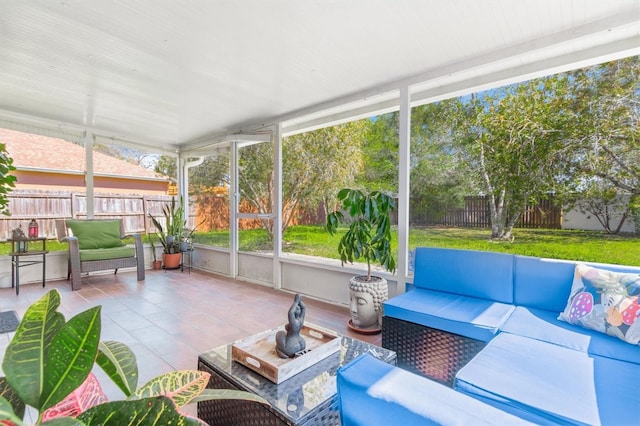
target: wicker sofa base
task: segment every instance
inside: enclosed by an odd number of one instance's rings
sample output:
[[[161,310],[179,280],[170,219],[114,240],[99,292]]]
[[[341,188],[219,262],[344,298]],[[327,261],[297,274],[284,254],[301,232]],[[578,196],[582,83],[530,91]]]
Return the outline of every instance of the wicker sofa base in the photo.
[[[203,420],[211,426],[218,425],[239,425],[258,426],[269,425],[278,426],[288,424],[285,420],[269,407],[255,402],[239,400],[211,400],[198,403],[197,411],[199,419]],[[238,388],[220,376],[207,365],[199,360],[198,367],[199,370],[209,372],[211,376],[207,387],[213,389],[228,389],[239,390]]]
[[[382,330],[382,346],[397,353],[397,365],[402,368],[411,371],[452,387],[456,373],[478,353],[487,343],[455,334],[390,317],[384,316]]]
[[[107,270],[112,269],[116,270],[122,268],[137,267],[137,258],[116,258],[114,259],[107,259],[103,260],[87,261],[81,262],[81,272],[84,273]]]

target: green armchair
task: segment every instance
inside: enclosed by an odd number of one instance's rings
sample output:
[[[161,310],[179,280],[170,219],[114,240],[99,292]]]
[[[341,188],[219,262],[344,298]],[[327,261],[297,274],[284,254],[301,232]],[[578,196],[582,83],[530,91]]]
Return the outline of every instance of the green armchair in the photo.
[[[137,279],[142,282],[145,278],[144,257],[142,240],[140,234],[131,234],[135,242],[134,247],[126,245],[121,240],[126,237],[122,219],[93,220],[58,219],[56,223],[57,236],[59,241],[68,243],[68,267],[67,280],[71,280],[71,286],[73,291],[81,289],[81,274],[96,271],[114,269],[116,274],[119,268],[137,267]]]

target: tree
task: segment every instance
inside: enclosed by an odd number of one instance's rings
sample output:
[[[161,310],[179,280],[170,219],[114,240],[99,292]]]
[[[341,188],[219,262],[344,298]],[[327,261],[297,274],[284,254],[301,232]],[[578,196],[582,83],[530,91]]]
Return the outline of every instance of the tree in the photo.
[[[618,60],[571,72],[569,81],[573,95],[571,99],[573,117],[571,129],[568,139],[574,154],[567,161],[574,179],[575,192],[586,210],[604,220],[603,207],[610,204],[611,200],[625,200],[623,209],[620,213],[622,222],[628,216],[636,215],[636,227],[640,225],[640,56]],[[603,225],[608,232],[617,232],[609,225]]]
[[[189,169],[189,191],[191,195],[199,195],[205,192],[207,188],[219,186],[230,185],[229,176],[230,160],[228,151],[223,151],[212,155],[206,156],[202,164]],[[175,157],[161,156],[158,160],[154,170],[159,173],[169,177],[175,182],[177,178],[177,163]],[[189,158],[188,161],[194,160],[194,158]]]
[[[93,143],[93,150],[104,154],[139,166],[151,168],[151,166],[155,161],[156,155],[147,153],[147,152],[123,146],[103,144],[101,143]]]
[[[469,131],[465,142],[467,165],[475,172],[484,192],[488,196],[491,219],[491,239],[510,239],[513,228],[528,201],[533,203],[558,189],[563,170],[560,160],[567,148],[562,133],[570,118],[565,105],[566,98],[566,83],[561,76],[553,76],[522,83],[486,93],[481,99],[472,98],[467,106]]]
[[[154,171],[158,173],[168,177],[175,183],[177,180],[177,163],[176,158],[162,155],[158,160],[155,166]]]
[[[361,146],[371,122],[362,120],[325,128],[288,137],[283,140],[283,187],[282,233],[286,230],[301,207],[316,209],[321,203],[326,207],[333,204],[338,189],[353,182],[362,169],[362,161]],[[271,212],[274,189],[273,168],[273,144],[263,143],[242,148],[239,158],[239,183],[241,199],[250,204],[256,213],[267,213]],[[273,235],[272,223],[271,219],[261,219],[262,227],[268,231],[269,235]]]
[[[0,143],[0,213],[4,215],[9,215],[8,206],[9,202],[8,195],[15,186],[16,177],[10,174],[15,168],[13,165],[13,159],[11,158],[6,150],[5,144]]]
[[[583,213],[588,213],[594,216],[602,226],[605,231],[610,234],[617,234],[621,231],[622,227],[631,214],[627,201],[624,196],[619,193],[619,191],[608,182],[598,177],[594,177],[589,179],[585,186],[577,195],[575,202],[576,207]]]
[[[410,195],[412,216],[421,214],[436,219],[444,215],[449,208],[462,206],[465,196],[478,191],[469,174],[460,164],[460,156],[455,155],[459,147],[459,141],[465,138],[468,128],[465,105],[460,99],[450,99],[435,103],[418,106],[412,109]]]
[[[272,200],[274,199],[273,148],[273,144],[266,142],[243,147],[239,150],[238,161],[238,183],[240,198],[240,204],[241,212],[244,207],[245,203],[252,207],[248,212],[266,215],[270,214],[272,210]],[[268,232],[269,237],[273,237],[273,221],[269,218],[260,218],[261,227]]]
[[[362,148],[372,125],[370,120],[359,120],[296,135],[286,138],[283,143],[283,232],[290,223],[293,217],[300,207],[314,209],[321,205],[325,208],[325,216],[330,206],[335,203],[337,190],[345,186],[352,185],[364,171],[364,156]]]
[[[364,188],[392,193],[398,193],[399,137],[398,132],[399,128],[398,113],[394,112],[377,116],[373,120],[369,120],[369,129],[363,129],[367,134],[361,148],[364,168],[357,178],[357,185]]]

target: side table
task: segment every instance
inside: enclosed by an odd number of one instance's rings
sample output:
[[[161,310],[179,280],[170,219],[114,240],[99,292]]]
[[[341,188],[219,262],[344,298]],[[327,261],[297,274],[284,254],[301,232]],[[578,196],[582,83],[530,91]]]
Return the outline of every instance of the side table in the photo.
[[[46,249],[46,238],[42,237],[37,238],[30,238],[19,240],[8,239],[12,245],[10,254],[11,258],[12,278],[11,277],[12,287],[15,287],[17,296],[19,293],[19,271],[21,267],[39,264],[42,264],[42,286],[45,287],[46,275],[46,255],[48,252]],[[38,241],[42,242],[42,246],[41,250],[28,250],[23,252],[16,250],[16,244],[19,242],[25,242],[26,240],[27,248],[29,243]],[[31,258],[32,257],[41,256],[41,258]],[[21,258],[27,258],[25,259],[21,261]]]
[[[211,400],[198,403],[197,413],[199,418],[212,425],[340,425],[338,406],[336,375],[339,367],[348,363],[361,354],[368,353],[383,361],[396,365],[396,353],[347,336],[341,336],[341,349],[303,371],[279,384],[275,384],[259,374],[237,362],[232,360],[231,343],[201,354],[198,359],[198,369],[210,373],[211,377],[207,387],[217,389],[235,389],[249,392],[259,395],[268,401],[270,406],[244,400]]]

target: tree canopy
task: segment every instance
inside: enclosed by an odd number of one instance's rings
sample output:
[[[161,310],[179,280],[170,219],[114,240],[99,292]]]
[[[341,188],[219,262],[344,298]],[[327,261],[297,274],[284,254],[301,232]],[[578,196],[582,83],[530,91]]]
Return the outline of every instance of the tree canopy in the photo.
[[[491,238],[508,239],[525,206],[552,195],[567,205],[577,204],[599,218],[609,232],[618,232],[622,222],[613,223],[613,205],[622,205],[616,213],[620,220],[635,214],[640,223],[640,58],[633,57],[536,79],[466,96],[412,108],[410,194],[412,215],[424,211],[441,216],[448,208],[460,206],[467,195],[488,196],[492,227]],[[398,112],[325,128],[288,137],[283,140],[283,232],[302,208],[317,209],[321,204],[328,210],[335,204],[335,196],[341,187],[351,187],[395,193],[398,189]],[[274,192],[273,145],[266,143],[243,147],[239,156],[240,197],[253,212],[270,213]],[[229,183],[229,155],[223,152],[209,158],[190,175],[190,192],[195,193],[201,188]],[[175,177],[175,161],[161,158],[156,171]],[[270,220],[263,220],[263,226],[272,232]]]
[[[640,211],[640,144],[638,121],[640,114],[640,62],[638,56],[574,71],[536,79],[465,97],[414,108],[412,133],[412,199],[426,196],[432,206],[442,198],[451,200],[455,193],[451,188],[462,188],[466,191],[476,190],[489,198],[493,238],[508,238],[525,205],[552,194],[567,203],[585,201],[589,212],[597,216],[599,211],[612,212],[612,205],[624,203],[620,216],[636,214]],[[620,230],[620,225],[616,227],[604,226],[609,232]],[[457,179],[461,183],[442,187],[443,180],[452,184]]]
[[[635,216],[636,229],[640,231],[640,58],[636,56],[576,71],[570,74],[572,110],[573,115],[572,124],[568,129],[567,139],[574,153],[568,160],[575,190],[579,197],[577,203],[584,210],[594,215],[608,232],[618,232],[628,216]]]
[[[362,145],[371,123],[366,120],[361,120],[283,138],[282,184],[283,200],[282,223],[284,232],[301,208],[314,209],[322,204],[325,208],[334,202],[337,188],[351,184],[362,171],[363,163]],[[273,146],[269,142],[242,148],[238,158],[239,172],[239,185],[241,200],[252,206],[252,211],[259,213],[270,213],[273,200],[274,183],[273,166]],[[272,221],[268,219],[261,219],[262,226],[272,235]]]

